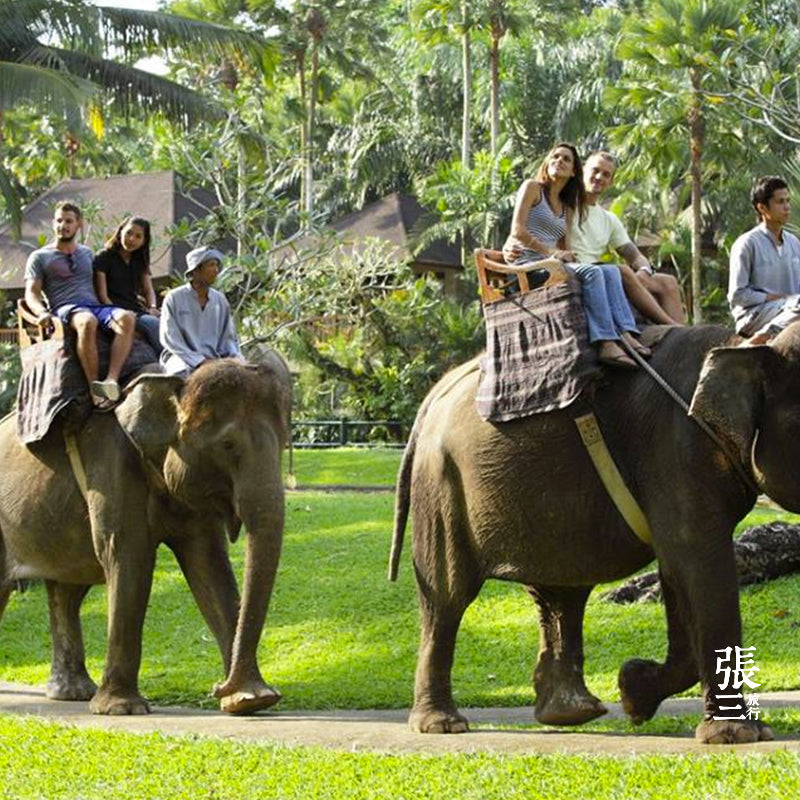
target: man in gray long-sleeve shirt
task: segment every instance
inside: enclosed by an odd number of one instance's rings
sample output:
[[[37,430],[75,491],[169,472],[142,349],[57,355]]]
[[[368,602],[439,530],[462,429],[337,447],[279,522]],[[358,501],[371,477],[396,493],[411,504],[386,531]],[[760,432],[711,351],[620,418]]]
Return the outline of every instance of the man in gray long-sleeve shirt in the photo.
[[[227,357],[241,358],[229,305],[224,295],[211,287],[217,277],[223,257],[222,253],[212,248],[202,247],[189,252],[186,257],[187,265],[185,276],[190,282],[169,292],[163,304],[161,317],[160,340],[163,347],[161,362],[167,373],[186,376],[206,360]]]
[[[736,240],[731,250],[728,299],[735,322],[737,332],[750,338],[750,344],[763,344],[800,317],[800,240],[783,228],[790,217],[791,206],[788,186],[781,178],[773,176],[759,179],[751,194],[751,201],[759,220],[759,224]]]

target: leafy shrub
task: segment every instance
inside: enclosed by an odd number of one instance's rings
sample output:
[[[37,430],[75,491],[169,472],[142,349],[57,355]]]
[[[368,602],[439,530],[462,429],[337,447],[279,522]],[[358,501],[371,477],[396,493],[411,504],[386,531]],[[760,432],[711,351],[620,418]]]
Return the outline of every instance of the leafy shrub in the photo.
[[[12,410],[16,397],[18,385],[21,373],[21,366],[18,349],[16,345],[5,343],[0,343],[0,416],[4,416]]]

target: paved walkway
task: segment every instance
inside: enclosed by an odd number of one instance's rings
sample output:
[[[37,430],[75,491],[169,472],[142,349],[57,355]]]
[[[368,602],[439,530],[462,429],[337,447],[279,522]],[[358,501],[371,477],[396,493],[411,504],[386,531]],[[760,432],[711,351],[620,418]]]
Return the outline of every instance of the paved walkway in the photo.
[[[704,754],[720,752],[723,748],[698,745],[691,736],[659,736],[642,734],[566,732],[544,728],[520,731],[489,730],[486,725],[529,724],[534,720],[532,707],[468,709],[464,711],[471,722],[472,732],[459,735],[422,735],[409,732],[406,711],[272,711],[250,717],[233,717],[217,712],[175,707],[154,707],[151,715],[128,717],[103,717],[91,715],[85,702],[56,702],[45,699],[44,688],[0,682],[0,714],[33,715],[51,721],[83,727],[138,733],[195,734],[237,740],[266,741],[290,745],[318,746],[349,751],[371,751],[430,754],[487,752],[491,753],[538,754],[558,753],[624,755],[649,754]],[[800,753],[800,738],[783,738],[776,741],[726,748],[742,754],[789,750]],[[759,695],[761,708],[800,707],[800,690]],[[678,714],[700,713],[700,701],[696,699],[672,699],[663,703],[661,713]],[[623,716],[618,704],[609,704],[610,718]]]

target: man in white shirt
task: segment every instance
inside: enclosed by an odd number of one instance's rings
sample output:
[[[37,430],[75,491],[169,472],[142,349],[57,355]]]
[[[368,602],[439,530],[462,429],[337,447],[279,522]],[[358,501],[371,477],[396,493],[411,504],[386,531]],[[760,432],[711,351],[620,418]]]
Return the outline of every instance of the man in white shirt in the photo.
[[[769,176],[759,179],[751,194],[751,202],[759,220],[759,225],[738,237],[731,249],[728,298],[737,333],[750,338],[749,344],[763,344],[800,317],[800,240],[784,228],[791,214],[790,193],[786,182],[778,176]]]
[[[170,291],[165,298],[162,309],[160,332],[160,340],[163,347],[160,359],[166,373],[186,377],[206,360],[227,357],[242,358],[239,348],[229,305],[224,295],[211,287],[217,277],[223,258],[221,251],[208,247],[200,247],[187,254],[186,284]]]
[[[598,263],[608,250],[614,250],[627,262],[618,266],[621,272],[625,291],[631,303],[646,317],[658,324],[684,324],[685,316],[678,283],[673,276],[654,272],[648,260],[630,239],[621,221],[613,214],[602,208],[598,202],[603,193],[613,184],[616,162],[613,156],[606,151],[599,151],[590,155],[585,163],[583,177],[586,194],[586,215],[582,223],[575,214],[569,233],[569,246],[580,263]]]

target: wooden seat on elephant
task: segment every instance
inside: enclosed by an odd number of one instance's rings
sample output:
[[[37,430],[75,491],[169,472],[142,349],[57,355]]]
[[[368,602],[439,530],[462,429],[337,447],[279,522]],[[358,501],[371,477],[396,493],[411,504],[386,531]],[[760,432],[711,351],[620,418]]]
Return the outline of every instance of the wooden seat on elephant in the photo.
[[[486,305],[500,301],[513,294],[531,291],[531,283],[535,289],[551,286],[568,280],[569,275],[560,259],[550,258],[523,265],[516,265],[507,263],[501,251],[479,248],[473,251],[479,282],[482,303]],[[528,273],[538,272],[536,283],[532,281]],[[540,271],[548,273],[546,278]]]
[[[47,322],[40,322],[37,315],[33,313],[24,299],[19,299],[17,303],[17,328],[18,342],[21,349],[51,338],[63,340],[64,336],[64,329],[61,320],[53,315]]]

